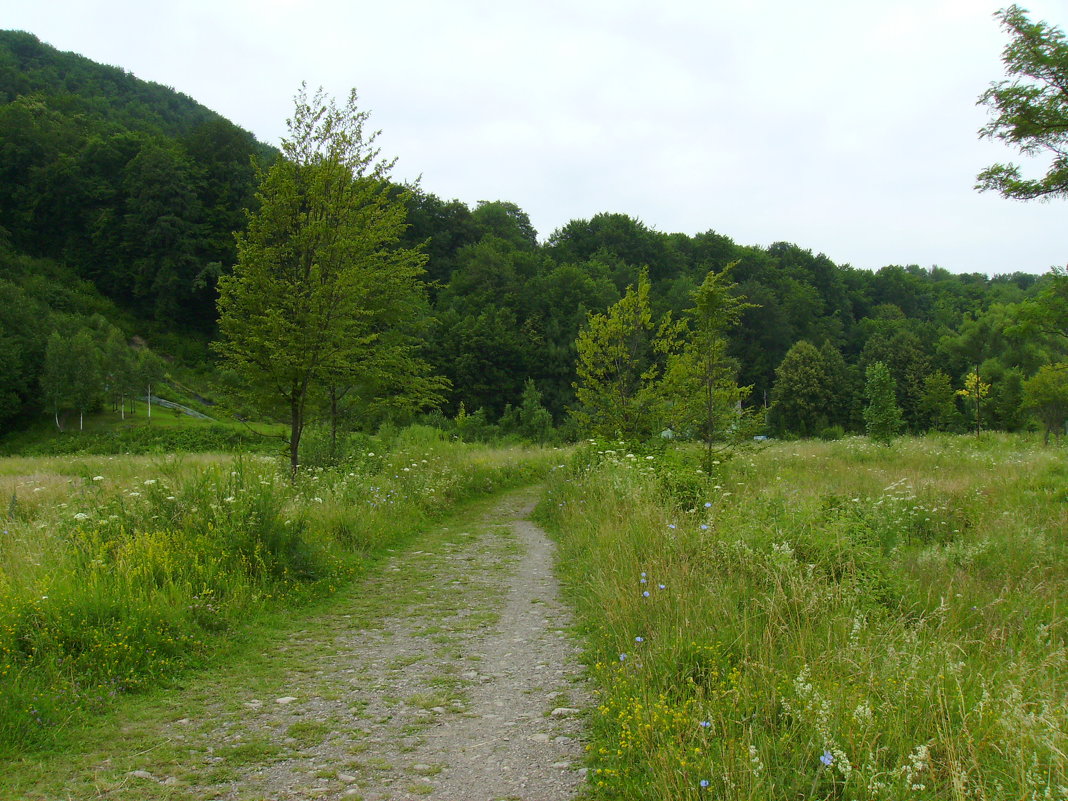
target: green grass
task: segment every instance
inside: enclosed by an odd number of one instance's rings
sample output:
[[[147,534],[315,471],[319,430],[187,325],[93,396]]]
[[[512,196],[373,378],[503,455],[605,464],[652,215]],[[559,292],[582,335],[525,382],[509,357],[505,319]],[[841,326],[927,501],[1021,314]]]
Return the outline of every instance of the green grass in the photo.
[[[561,568],[588,638],[599,704],[591,720],[591,793],[596,799],[885,799],[1059,798],[1068,794],[1068,654],[1064,613],[1068,591],[1068,463],[1063,449],[1044,449],[1033,440],[989,435],[902,440],[890,449],[859,439],[781,444],[728,463],[712,478],[696,474],[697,456],[683,451],[655,458],[590,448],[569,470],[558,470],[541,515],[559,536]]]
[[[0,459],[0,498],[6,499],[0,537],[0,753],[16,753],[36,748],[62,747],[65,732],[122,697],[164,684],[207,661],[259,616],[328,596],[363,571],[368,562],[466,501],[538,479],[557,456],[547,450],[495,449],[443,443],[419,430],[403,431],[390,446],[333,469],[308,470],[292,485],[283,464],[267,456],[76,457]]]
[[[76,454],[157,454],[212,451],[280,453],[283,447],[280,436],[287,432],[283,425],[258,423],[249,425],[230,419],[209,420],[188,416],[154,405],[149,419],[146,402],[133,403],[133,414],[128,407],[125,420],[111,411],[85,415],[84,428],[80,430],[77,417],[66,419],[64,431],[57,430],[51,418],[42,418],[29,427],[0,439],[0,454],[9,455],[40,456]]]

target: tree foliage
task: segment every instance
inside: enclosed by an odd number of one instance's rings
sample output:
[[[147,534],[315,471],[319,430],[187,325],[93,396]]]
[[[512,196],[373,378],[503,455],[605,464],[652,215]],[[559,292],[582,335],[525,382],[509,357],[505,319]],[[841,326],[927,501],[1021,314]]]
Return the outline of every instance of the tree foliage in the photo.
[[[998,18],[1011,39],[1003,51],[1002,60],[1010,79],[994,83],[980,96],[979,103],[989,107],[993,119],[980,130],[980,137],[997,139],[1014,147],[1026,156],[1048,156],[1052,160],[1042,178],[1025,178],[1016,164],[994,164],[978,174],[977,190],[995,190],[1007,198],[1030,199],[1068,196],[1068,44],[1063,31],[1042,21],[1031,21],[1024,9],[1014,4],[996,13]]]
[[[818,349],[809,342],[802,340],[794,345],[787,353],[776,371],[776,381],[772,392],[770,417],[777,431],[805,436],[815,436],[824,427],[828,425],[827,411],[830,406],[835,391],[823,359]]]
[[[738,323],[744,311],[753,306],[736,294],[736,285],[730,279],[730,265],[721,272],[709,271],[701,285],[693,293],[694,306],[689,311],[686,328],[681,331],[682,346],[668,358],[663,392],[668,418],[678,431],[694,436],[705,444],[704,471],[711,474],[717,445],[735,443],[752,435],[754,410],[743,408],[752,388],[737,385],[738,364],[729,356],[727,335]]]
[[[319,91],[311,97],[301,88],[282,148],[283,156],[263,175],[258,193],[259,209],[250,216],[248,229],[238,237],[238,263],[233,274],[220,280],[218,350],[228,366],[242,378],[247,395],[263,413],[288,420],[290,465],[295,473],[299,462],[299,442],[309,417],[333,386],[362,385],[408,396],[416,406],[437,402],[442,384],[431,378],[411,339],[404,335],[404,322],[421,308],[423,253],[398,245],[405,226],[406,206],[386,182],[393,163],[380,159],[374,133],[364,131],[368,113],[358,109],[355,90],[341,109]]]
[[[650,283],[646,273],[642,271],[637,286],[628,287],[624,297],[602,314],[591,314],[586,327],[575,342],[578,355],[576,390],[577,405],[571,412],[583,429],[602,436],[641,439],[651,435],[659,422],[660,380],[663,373],[663,358],[676,349],[679,330],[669,316],[658,322],[654,321],[649,302]]]
[[[1047,445],[1051,434],[1058,438],[1065,432],[1065,426],[1068,419],[1068,363],[1062,362],[1044,366],[1023,385],[1026,406],[1035,413],[1044,426],[1044,439]]]
[[[895,397],[894,381],[887,366],[881,362],[874,362],[867,368],[866,377],[865,394],[868,402],[864,412],[865,425],[868,436],[875,441],[888,445],[900,432],[904,425],[902,414]]]

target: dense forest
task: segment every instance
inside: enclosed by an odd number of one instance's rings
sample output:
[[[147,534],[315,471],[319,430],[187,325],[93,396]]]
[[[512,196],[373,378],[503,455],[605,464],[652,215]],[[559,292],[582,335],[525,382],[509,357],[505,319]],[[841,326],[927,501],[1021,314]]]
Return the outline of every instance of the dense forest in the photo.
[[[749,406],[768,409],[769,434],[806,436],[864,430],[864,372],[877,361],[887,365],[907,430],[967,430],[979,415],[982,427],[1016,430],[1035,424],[1025,389],[1045,365],[1065,359],[1068,332],[1048,320],[1048,310],[1066,299],[1062,273],[1001,275],[953,274],[937,267],[889,265],[873,270],[841,265],[796,244],[740,245],[723,233],[665,233],[627,215],[608,212],[570,222],[541,240],[521,207],[506,201],[482,201],[473,207],[408,186],[391,190],[407,205],[407,227],[398,246],[425,252],[426,299],[407,326],[419,334],[423,360],[449,381],[435,419],[475,418],[471,432],[516,424],[519,409],[541,408],[566,429],[574,405],[578,338],[592,315],[604,313],[648,276],[648,302],[655,320],[685,319],[706,276],[730,270],[734,295],[747,301],[729,335],[728,349]],[[237,259],[235,233],[245,229],[260,178],[279,155],[243,130],[175,91],[52,48],[25,32],[3,31],[0,42],[0,427],[9,431],[45,414],[91,410],[117,395],[114,365],[127,362],[121,394],[158,368],[125,350],[151,348],[172,365],[211,373],[221,398],[229,381],[225,370],[216,370],[208,343],[218,336],[218,278],[231,274]],[[78,399],[47,373],[86,359],[85,353],[101,354],[93,391]],[[373,428],[389,413],[356,405],[349,409],[349,427]]]

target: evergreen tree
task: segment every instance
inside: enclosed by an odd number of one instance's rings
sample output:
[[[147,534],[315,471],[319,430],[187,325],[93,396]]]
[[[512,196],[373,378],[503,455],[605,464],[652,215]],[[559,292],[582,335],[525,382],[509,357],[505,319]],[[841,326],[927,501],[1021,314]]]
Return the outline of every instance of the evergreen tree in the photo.
[[[875,362],[867,368],[865,392],[868,402],[864,412],[867,433],[874,441],[889,445],[893,438],[899,434],[904,424],[901,411],[896,402],[894,382],[886,365],[881,362]]]

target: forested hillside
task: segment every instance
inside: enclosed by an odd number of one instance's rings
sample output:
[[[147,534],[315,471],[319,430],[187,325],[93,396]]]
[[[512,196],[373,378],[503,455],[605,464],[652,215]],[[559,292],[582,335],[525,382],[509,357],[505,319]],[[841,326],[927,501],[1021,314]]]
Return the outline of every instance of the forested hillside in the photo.
[[[964,430],[976,416],[967,378],[978,368],[982,426],[1015,430],[1029,423],[1024,384],[1046,364],[1063,360],[1068,339],[1054,326],[1036,324],[1064,293],[1064,276],[1019,274],[1007,263],[1003,275],[953,274],[937,267],[841,265],[798,245],[743,246],[711,228],[700,234],[665,233],[629,216],[607,212],[570,223],[542,238],[520,206],[504,201],[481,202],[473,207],[407,186],[408,226],[402,246],[424,248],[429,301],[425,320],[409,321],[424,339],[423,356],[452,385],[436,419],[476,415],[468,430],[489,432],[500,419],[515,422],[519,406],[548,409],[557,425],[565,423],[575,398],[577,339],[591,313],[604,313],[647,271],[652,315],[685,318],[706,275],[730,269],[736,293],[750,303],[729,335],[728,350],[751,407],[770,407],[770,433],[807,435],[863,429],[863,375],[869,364],[886,363],[908,429]],[[236,264],[235,233],[244,229],[257,184],[257,164],[266,167],[277,154],[232,123],[172,90],[47,46],[28,33],[0,33],[0,422],[7,429],[59,407],[76,408],[69,394],[50,396],[42,379],[50,337],[71,340],[81,331],[101,354],[109,338],[138,336],[173,361],[211,366],[207,342],[217,335],[216,282]],[[345,422],[354,429],[375,426],[383,420],[354,405]],[[78,403],[90,409],[105,400],[106,371],[99,372],[98,388]]]

